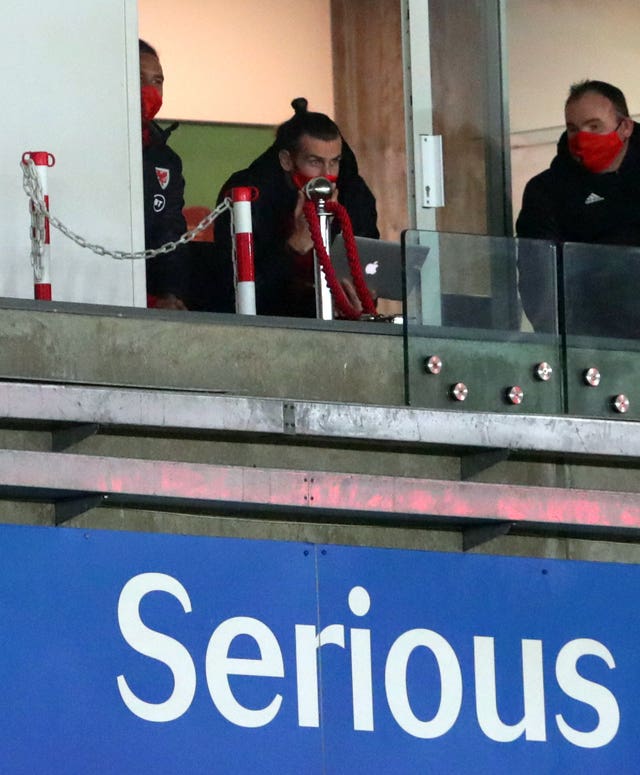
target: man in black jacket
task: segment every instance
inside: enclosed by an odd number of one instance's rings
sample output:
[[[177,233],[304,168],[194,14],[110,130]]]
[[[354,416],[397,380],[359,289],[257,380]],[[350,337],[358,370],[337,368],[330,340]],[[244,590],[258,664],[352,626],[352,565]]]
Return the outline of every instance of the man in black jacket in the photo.
[[[630,117],[625,97],[620,89],[605,82],[591,80],[572,85],[565,107],[566,131],[559,140],[557,154],[549,168],[529,181],[524,191],[523,205],[516,224],[517,236],[554,241],[558,243],[569,242],[640,246],[640,129]],[[583,267],[566,265],[568,297],[567,322],[570,333],[622,335],[629,331],[630,318],[621,321],[619,304],[625,306],[630,316],[637,318],[637,286],[633,292],[634,304],[630,308],[630,278],[613,267],[597,261],[598,253],[594,251],[594,261],[585,259]],[[546,301],[552,282],[522,248],[519,259],[520,289],[525,311],[536,330],[550,330],[552,314]]]
[[[337,199],[347,209],[355,235],[379,238],[375,200],[364,180],[360,177],[355,156],[342,137],[336,124],[325,114],[308,112],[306,99],[293,100],[294,116],[278,128],[275,143],[246,169],[233,174],[222,187],[218,201],[233,187],[250,186],[258,189],[259,195],[252,207],[257,314],[308,317],[315,317],[315,294],[313,280],[313,244],[302,210],[305,198],[301,190],[307,181],[316,177],[325,177],[335,183]],[[220,311],[235,310],[232,273],[232,249],[228,213],[215,221],[215,256],[225,269],[225,279],[212,292],[215,297],[214,308]]]
[[[139,43],[142,116],[143,168],[145,232],[145,245],[147,249],[155,249],[168,242],[177,240],[186,230],[186,223],[182,211],[184,204],[184,183],[181,158],[166,144],[173,127],[163,131],[153,120],[162,103],[164,77],[157,51],[141,39]],[[146,263],[146,271],[148,306],[169,309],[186,309],[182,299],[184,291],[187,255],[186,246],[179,246],[175,251],[149,259]]]

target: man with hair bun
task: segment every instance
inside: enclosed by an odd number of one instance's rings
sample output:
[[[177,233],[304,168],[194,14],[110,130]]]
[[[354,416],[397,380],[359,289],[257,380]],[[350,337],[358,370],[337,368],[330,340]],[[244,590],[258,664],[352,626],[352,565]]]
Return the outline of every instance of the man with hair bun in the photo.
[[[373,195],[359,173],[355,156],[343,138],[337,125],[325,114],[308,111],[306,98],[293,99],[294,115],[277,128],[275,142],[246,169],[233,174],[221,188],[219,202],[232,187],[251,186],[259,189],[259,198],[252,204],[257,314],[308,317],[315,317],[315,293],[313,281],[313,245],[303,210],[305,196],[301,189],[313,177],[326,177],[335,184],[334,196],[347,209],[355,235],[378,238],[376,205]],[[232,249],[228,217],[226,213],[215,221],[215,240],[216,260],[225,262],[225,285],[212,290],[215,308],[221,311],[235,311],[232,274]],[[332,230],[335,237],[336,226],[332,223]]]

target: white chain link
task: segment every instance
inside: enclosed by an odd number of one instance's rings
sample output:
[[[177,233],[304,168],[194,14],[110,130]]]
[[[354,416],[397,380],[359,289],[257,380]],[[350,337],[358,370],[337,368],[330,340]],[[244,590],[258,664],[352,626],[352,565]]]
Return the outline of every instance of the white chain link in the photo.
[[[222,202],[193,228],[182,235],[179,239],[164,244],[158,248],[134,252],[111,250],[99,245],[90,243],[65,225],[48,211],[35,165],[31,158],[21,163],[23,174],[23,188],[31,203],[31,258],[34,271],[41,271],[45,229],[45,218],[48,218],[51,225],[82,248],[86,248],[98,255],[111,257],[118,260],[129,259],[147,259],[174,251],[177,247],[194,240],[196,236],[207,228],[225,211],[231,209],[231,201],[228,197]]]

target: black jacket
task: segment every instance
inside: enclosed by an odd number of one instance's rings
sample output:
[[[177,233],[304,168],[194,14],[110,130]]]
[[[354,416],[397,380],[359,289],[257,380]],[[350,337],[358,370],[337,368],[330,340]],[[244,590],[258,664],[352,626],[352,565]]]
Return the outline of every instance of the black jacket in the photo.
[[[233,174],[222,187],[218,199],[219,203],[233,186],[254,186],[259,190],[259,196],[252,206],[252,218],[256,283],[256,302],[258,314],[309,317],[315,317],[315,298],[312,287],[308,293],[295,284],[296,258],[285,246],[297,197],[297,192],[280,165],[277,149],[272,145],[246,169]],[[344,140],[338,180],[339,202],[347,209],[355,235],[379,238],[375,198],[359,174],[355,156]],[[225,270],[224,277],[213,291],[217,311],[235,311],[235,304],[233,286],[232,251],[228,212],[215,221],[215,245],[216,259]]]
[[[180,158],[166,143],[176,124],[163,131],[157,124],[151,123],[151,143],[143,148],[143,177],[145,232],[145,245],[147,249],[157,248],[166,243],[178,239],[186,230],[186,223],[183,214],[185,183],[182,174],[182,163]],[[147,293],[157,296],[171,293],[182,299],[185,290],[186,248],[181,246],[173,252],[150,259],[146,261]]]
[[[557,241],[627,245],[640,245],[640,124],[635,124],[624,159],[617,172],[597,174],[589,172],[569,154],[566,133],[562,135],[557,147],[557,154],[548,169],[532,178],[525,187],[522,209],[517,220],[516,229],[518,236]]]
[[[556,156],[548,169],[532,178],[525,187],[522,208],[516,223],[517,236],[551,241],[557,243],[571,242],[610,245],[640,246],[640,124],[635,124],[623,162],[616,172],[592,174],[570,156],[565,132],[560,138]],[[566,321],[568,333],[621,336],[638,326],[629,316],[637,317],[628,301],[640,298],[640,283],[623,268],[627,260],[604,257],[602,251],[594,251],[591,259],[585,249],[583,262],[565,261],[559,253],[561,267],[559,292],[566,297]],[[536,255],[524,244],[519,250],[520,293],[525,311],[537,331],[552,330],[554,313],[549,304],[556,279],[543,270]]]

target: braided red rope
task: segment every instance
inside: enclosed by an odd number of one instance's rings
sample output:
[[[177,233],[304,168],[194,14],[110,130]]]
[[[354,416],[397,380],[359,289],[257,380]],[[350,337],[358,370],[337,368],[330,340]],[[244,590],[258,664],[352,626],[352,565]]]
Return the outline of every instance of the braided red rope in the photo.
[[[362,312],[353,306],[346,295],[337,277],[330,258],[323,241],[321,231],[319,218],[315,204],[310,200],[306,200],[303,206],[303,211],[309,226],[311,237],[328,285],[337,308],[344,318],[355,320],[359,319],[362,314],[376,315],[376,307],[366,283],[360,262],[350,219],[344,206],[337,202],[327,201],[324,208],[333,213],[340,226],[342,232],[351,274],[357,295],[362,305]]]

